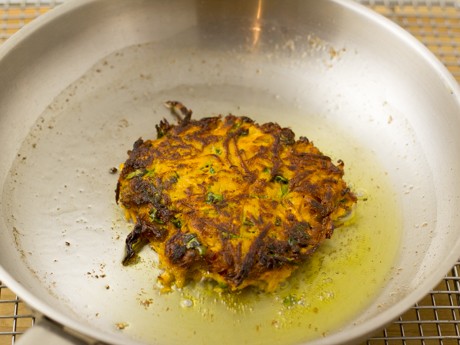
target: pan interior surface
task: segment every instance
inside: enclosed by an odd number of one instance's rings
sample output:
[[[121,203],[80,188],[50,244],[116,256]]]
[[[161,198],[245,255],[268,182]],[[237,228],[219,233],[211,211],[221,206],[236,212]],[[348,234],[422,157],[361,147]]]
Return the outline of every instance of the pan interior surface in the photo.
[[[215,343],[222,336],[229,343],[253,342],[262,344],[293,343],[319,337],[342,325],[371,303],[381,288],[396,257],[402,225],[396,195],[382,165],[360,141],[355,139],[343,125],[335,123],[333,115],[314,112],[289,92],[275,89],[284,76],[272,77],[274,85],[265,90],[260,85],[270,66],[237,54],[206,53],[206,61],[197,49],[183,47],[190,38],[185,34],[179,51],[170,46],[164,56],[156,44],[130,47],[106,57],[61,94],[38,119],[18,153],[5,187],[8,225],[18,234],[18,243],[26,262],[42,283],[66,305],[101,330],[123,328],[123,333],[150,343]],[[216,292],[204,284],[184,288],[168,294],[160,294],[160,288],[154,286],[159,272],[155,255],[148,249],[141,254],[143,262],[131,267],[122,267],[123,241],[133,225],[126,222],[113,199],[117,176],[109,173],[110,168],[124,161],[127,151],[138,136],[154,137],[154,127],[162,117],[169,115],[162,103],[169,98],[177,98],[192,106],[198,115],[216,115],[222,110],[241,115],[249,115],[261,122],[275,121],[287,125],[308,136],[333,156],[346,162],[350,182],[362,196],[354,225],[340,229],[288,283],[275,294],[265,294],[250,290],[236,295]],[[241,64],[255,76],[240,82],[236,68]],[[294,85],[304,82],[302,78],[290,77]],[[188,80],[177,83],[173,75]],[[176,328],[177,320],[181,320],[181,329]],[[349,305],[350,298],[359,302]],[[80,290],[83,285],[92,292]]]
[[[53,66],[37,66],[43,78],[63,74],[63,81],[49,84],[51,91],[35,91],[31,100],[35,107],[18,104],[24,101],[19,87],[0,88],[1,106],[0,143],[10,149],[0,163],[2,232],[0,264],[12,277],[13,283],[32,292],[24,298],[43,312],[84,333],[114,343],[201,343],[282,343],[351,341],[388,322],[415,301],[414,291],[422,296],[441,276],[452,264],[444,260],[458,247],[459,229],[453,227],[458,217],[459,192],[455,179],[460,169],[451,159],[460,148],[454,129],[459,127],[457,95],[438,74],[434,63],[378,21],[338,2],[295,2],[295,6],[281,6],[276,2],[199,2],[175,1],[169,3],[135,1],[128,7],[121,1],[86,1],[82,6],[69,7],[66,30],[77,33],[81,22],[113,17],[91,42],[94,32],[83,33],[76,39],[88,49],[97,39],[102,51],[83,63],[76,58],[81,47],[69,47],[65,62],[55,59]],[[126,159],[126,152],[138,137],[153,138],[155,124],[168,115],[162,103],[173,98],[192,108],[196,117],[230,113],[249,116],[260,123],[272,121],[293,129],[296,134],[306,136],[334,160],[345,160],[345,178],[360,196],[355,223],[337,231],[310,262],[274,296],[248,291],[235,297],[206,290],[206,286],[193,286],[162,295],[155,283],[159,265],[152,251],[144,249],[139,265],[122,267],[123,241],[133,225],[127,224],[113,198],[117,176],[108,172]],[[62,36],[41,42],[48,50],[57,50]],[[116,36],[122,43],[113,44],[112,30],[124,22],[123,30]],[[0,62],[13,64],[14,51]],[[64,24],[57,18],[47,24],[51,28]],[[372,34],[360,30],[363,24],[374,28]],[[159,13],[166,13],[153,25],[150,19]],[[164,38],[154,34],[165,25]],[[14,125],[23,113],[23,126]],[[384,38],[376,44],[374,35]],[[329,13],[337,14],[331,22]]]

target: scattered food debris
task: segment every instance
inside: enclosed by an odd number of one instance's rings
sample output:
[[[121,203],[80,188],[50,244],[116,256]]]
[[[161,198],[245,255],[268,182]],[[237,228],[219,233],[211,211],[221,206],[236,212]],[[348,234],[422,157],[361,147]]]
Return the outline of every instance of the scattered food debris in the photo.
[[[129,324],[125,322],[120,322],[118,323],[117,323],[114,325],[118,328],[116,329],[122,330],[129,326]]]
[[[147,308],[148,307],[152,304],[153,304],[153,299],[151,298],[149,299],[142,300],[141,299],[140,304],[143,306]]]

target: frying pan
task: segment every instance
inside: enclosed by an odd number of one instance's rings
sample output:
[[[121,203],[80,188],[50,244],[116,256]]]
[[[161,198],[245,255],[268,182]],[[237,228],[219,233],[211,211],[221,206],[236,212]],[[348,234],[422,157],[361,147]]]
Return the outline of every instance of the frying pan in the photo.
[[[358,342],[398,316],[430,290],[452,266],[460,254],[460,205],[459,162],[460,94],[457,83],[427,49],[400,28],[358,4],[345,0],[315,1],[214,1],[70,0],[24,28],[0,47],[0,168],[1,204],[0,278],[44,318],[20,339],[20,343],[54,343],[168,344],[188,342],[341,344]],[[376,286],[338,308],[333,299],[324,303],[328,319],[349,308],[350,314],[336,326],[312,337],[306,337],[308,325],[282,326],[273,314],[269,327],[260,320],[274,310],[292,311],[276,298],[255,294],[233,311],[228,303],[214,315],[206,300],[220,306],[222,295],[192,296],[194,288],[162,295],[155,284],[158,267],[153,251],[144,250],[137,266],[122,267],[124,238],[130,230],[113,198],[117,176],[108,172],[126,159],[126,152],[137,138],[154,138],[154,125],[168,115],[162,104],[169,99],[180,100],[193,110],[196,117],[230,113],[250,116],[259,122],[275,121],[312,140],[334,159],[343,159],[352,188],[360,195],[356,222],[366,224],[364,235],[377,240],[368,245],[370,262],[359,276],[347,275],[351,293],[360,286]],[[334,266],[338,274],[353,265],[359,268],[360,260]],[[347,234],[338,230],[332,240]],[[340,249],[347,254],[347,248],[339,239]],[[221,317],[232,322],[218,324]],[[270,304],[257,304],[268,297]],[[306,304],[293,309],[308,310]],[[346,288],[336,287],[337,294]]]

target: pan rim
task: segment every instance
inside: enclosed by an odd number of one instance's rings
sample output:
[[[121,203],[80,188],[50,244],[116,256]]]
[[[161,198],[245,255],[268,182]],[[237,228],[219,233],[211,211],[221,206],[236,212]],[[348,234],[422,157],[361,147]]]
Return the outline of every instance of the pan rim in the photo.
[[[309,344],[319,345],[345,342],[363,338],[391,321],[416,302],[425,296],[428,291],[435,286],[458,259],[457,253],[460,252],[460,241],[459,239],[450,253],[444,257],[437,273],[426,280],[396,304],[390,307],[372,319],[355,326],[344,334],[331,334],[325,339],[312,340]],[[421,42],[390,20],[351,0],[329,0],[359,15],[364,16],[386,29],[396,38],[404,42],[435,70],[437,75],[443,82],[460,108],[460,87],[452,75],[442,63]],[[96,339],[113,343],[120,343],[120,338],[114,336],[89,327],[56,310],[36,297],[33,292],[26,289],[7,272],[0,264],[0,278],[31,307],[63,325],[83,334],[88,335]],[[70,0],[41,16],[17,32],[0,47],[0,61],[19,44],[38,29],[48,24],[63,14],[68,13],[91,3],[97,2],[97,0]],[[131,341],[132,344],[141,344],[135,341]],[[123,344],[128,340],[123,339]]]
[[[429,279],[425,279],[423,283],[419,285],[396,304],[395,304],[383,311],[377,316],[358,325],[354,325],[352,329],[344,334],[334,333],[330,334],[326,339],[319,339],[311,341],[311,345],[322,345],[346,343],[351,341],[362,340],[380,328],[390,323],[421,299],[443,279],[450,268],[458,261],[460,249],[460,239],[458,239],[449,254],[443,257],[442,265],[438,266],[437,274],[432,274]],[[453,76],[435,55],[417,39],[404,29],[391,20],[364,6],[351,0],[332,0],[332,1],[345,7],[361,16],[364,16],[388,30],[397,38],[405,43],[420,56],[435,70],[437,75],[444,83],[447,89],[451,94],[460,108],[460,86]]]

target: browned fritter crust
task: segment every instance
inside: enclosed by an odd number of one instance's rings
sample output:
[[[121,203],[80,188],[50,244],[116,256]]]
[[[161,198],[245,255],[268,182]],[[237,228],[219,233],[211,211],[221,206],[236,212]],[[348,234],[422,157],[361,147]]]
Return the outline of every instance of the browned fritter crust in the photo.
[[[295,270],[298,264],[305,261],[315,250],[323,240],[330,237],[339,220],[349,214],[356,201],[343,179],[343,161],[333,165],[330,158],[324,155],[304,136],[296,140],[293,132],[274,123],[257,124],[249,118],[230,115],[192,120],[190,111],[178,103],[169,103],[180,108],[184,116],[175,126],[164,120],[157,126],[157,140],[136,140],[122,169],[117,187],[116,197],[135,224],[134,230],[128,235],[126,263],[134,257],[138,247],[148,242],[159,255],[165,273],[159,278],[167,288],[173,283],[180,287],[189,279],[210,278],[233,291],[252,285],[271,292]]]

